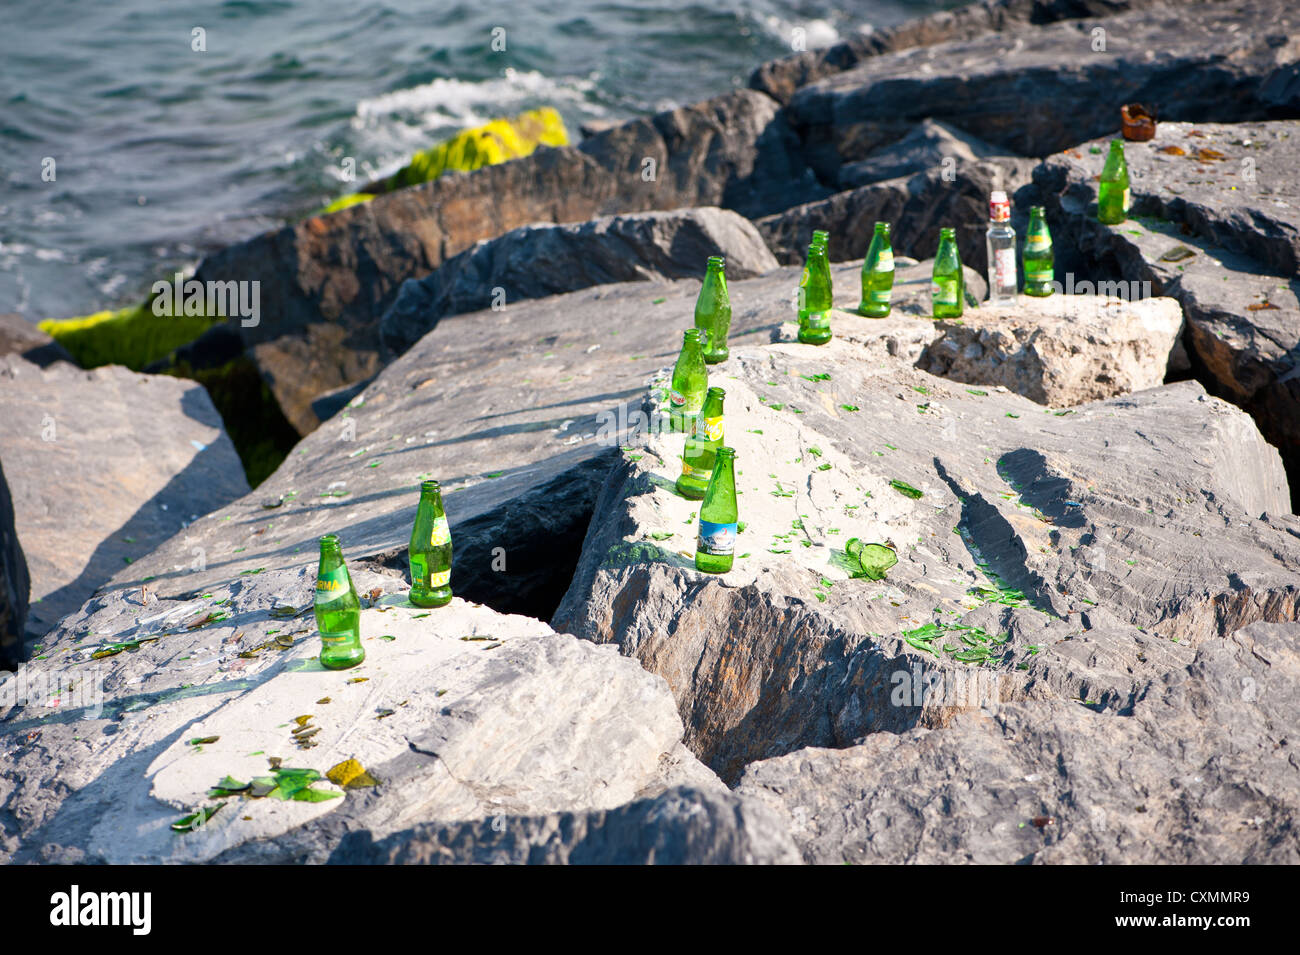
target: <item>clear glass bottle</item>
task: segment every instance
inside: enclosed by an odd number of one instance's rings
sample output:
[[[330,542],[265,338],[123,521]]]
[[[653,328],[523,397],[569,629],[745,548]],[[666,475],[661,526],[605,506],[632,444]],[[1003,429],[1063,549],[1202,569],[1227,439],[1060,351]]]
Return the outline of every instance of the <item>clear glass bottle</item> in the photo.
[[[988,259],[988,277],[989,293],[988,304],[998,306],[1012,306],[1016,304],[1018,287],[1016,253],[1016,234],[1010,222],[1011,204],[1005,191],[998,190],[991,193],[989,208],[989,224],[986,236]]]

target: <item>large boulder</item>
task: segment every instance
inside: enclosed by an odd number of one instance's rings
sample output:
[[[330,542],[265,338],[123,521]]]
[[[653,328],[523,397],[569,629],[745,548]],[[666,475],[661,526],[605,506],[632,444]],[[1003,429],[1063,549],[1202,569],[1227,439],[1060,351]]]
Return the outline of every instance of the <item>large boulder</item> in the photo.
[[[583,141],[579,147],[543,148],[527,157],[465,173],[447,173],[433,182],[388,194],[326,216],[316,216],[207,256],[195,274],[200,281],[260,281],[261,321],[256,327],[238,329],[248,351],[261,370],[288,420],[304,435],[319,424],[310,403],[322,393],[372,377],[383,364],[377,324],[405,279],[422,277],[478,241],[536,222],[576,222],[614,213],[718,205],[755,217],[826,193],[799,162],[797,145],[775,101],[753,90],[737,90],[710,100],[619,125]]]
[[[1020,295],[1015,306],[985,306],[965,313],[962,319],[936,321],[940,333],[918,361],[918,367],[940,377],[967,383],[1002,385],[1012,392],[1058,409],[1151,388],[1163,383],[1180,342],[1184,317],[1177,301],[1167,297],[1131,300],[1093,295],[1056,294],[1043,299]]]
[[[1162,123],[1153,142],[1125,144],[1133,195],[1132,219],[1115,227],[1098,224],[1095,213],[1096,178],[1104,159],[1105,141],[1087,143],[1048,158],[1033,174],[1046,206],[1059,256],[1058,272],[1073,285],[1099,278],[1119,288],[1142,288],[1178,300],[1186,318],[1185,343],[1194,374],[1214,393],[1249,410],[1266,438],[1280,449],[1292,481],[1294,507],[1300,510],[1300,297],[1300,192],[1292,172],[1300,166],[1300,122],[1270,122],[1227,125]]]
[[[668,681],[678,701],[692,751],[726,780],[735,780],[748,763],[808,746],[843,746],[868,733],[944,725],[970,703],[947,700],[901,708],[892,700],[898,682],[919,669],[997,700],[1080,698],[1126,712],[1153,681],[1190,663],[1193,650],[1255,621],[1295,620],[1300,610],[1300,521],[1289,514],[1287,483],[1277,454],[1242,413],[1189,381],[1057,412],[996,389],[957,385],[904,366],[865,358],[858,343],[838,339],[818,349],[790,343],[737,351],[713,376],[727,388],[727,442],[737,449],[741,530],[735,569],[718,577],[697,573],[692,561],[698,504],[673,494],[682,439],[652,434],[623,453],[602,491],[572,586],[551,621],[556,628],[597,642],[614,643]],[[884,580],[861,579],[845,546],[850,538],[893,546],[899,561]]]
[[[841,190],[910,175],[944,165],[946,159],[954,170],[958,162],[974,163],[982,159],[996,159],[1014,163],[1015,157],[955,127],[926,118],[898,141],[876,150],[865,158],[845,165],[839,171],[838,184]],[[1016,185],[1008,183],[1004,188],[1015,189]]]
[[[708,207],[677,211],[638,213],[598,218],[581,224],[539,224],[526,226],[480,243],[452,258],[426,278],[407,280],[380,323],[385,348],[399,356],[432,328],[442,316],[501,306],[524,299],[539,298],[594,286],[660,278],[677,279],[701,276],[709,256],[724,255],[729,279],[754,277],[778,265],[754,226],[735,212]]]
[[[860,186],[759,219],[756,226],[782,263],[802,262],[813,231],[820,229],[830,232],[828,252],[831,261],[860,260],[866,255],[876,221],[891,222],[891,242],[895,252],[915,258],[932,257],[937,251],[940,227],[953,226],[963,262],[983,275],[987,262],[986,236],[989,194],[994,188],[1013,192],[1030,184],[1034,161],[1013,156],[972,160],[956,159],[949,167],[940,162],[914,174]]]
[[[30,577],[27,565],[17,533],[12,494],[0,465],[0,670],[17,668],[21,658],[26,619],[29,607]]]
[[[1250,0],[1244,4],[1208,3],[1151,6],[1098,21],[1065,21],[1003,35],[996,33],[868,58],[856,66],[799,89],[789,101],[789,120],[804,141],[807,159],[823,181],[835,181],[840,166],[867,157],[876,147],[897,139],[924,117],[954,123],[998,147],[1019,155],[1042,156],[1116,128],[1120,104],[1141,101],[1165,119],[1201,122],[1251,120],[1300,114],[1300,87],[1297,76],[1296,12],[1288,0]]]
[[[741,799],[724,791],[679,788],[608,811],[555,813],[544,817],[495,817],[490,820],[453,824],[424,824],[377,841],[364,831],[348,836],[330,858],[331,864],[574,864],[579,865],[798,864],[802,861],[779,810],[770,810],[764,801]]]
[[[17,355],[34,364],[44,367],[57,361],[75,363],[71,354],[48,334],[18,314],[2,314],[0,318],[0,356]]]
[[[26,625],[29,639],[45,634],[66,614],[80,607],[100,585],[201,516],[245,494],[249,490],[239,459],[205,390],[196,383],[166,376],[142,375],[114,365],[88,371],[60,362],[44,369],[12,356],[0,360],[0,450],[13,499],[17,531],[30,569],[32,604]]]
[[[428,476],[441,480],[454,540],[453,586],[458,593],[503,611],[549,618],[569,584],[600,489],[623,441],[638,426],[647,382],[676,359],[682,329],[692,327],[698,279],[609,285],[447,318],[353,398],[341,413],[300,443],[275,474],[253,493],[188,525],[184,532],[117,574],[113,586],[132,587],[146,579],[163,596],[200,592],[245,570],[286,568],[313,552],[320,533],[340,532],[347,552],[403,571],[419,481]],[[928,318],[930,265],[898,257],[894,318],[874,321],[838,310],[833,326],[863,360],[916,362],[947,332]],[[789,336],[799,269],[785,268],[731,283],[733,348]],[[1114,345],[1159,350],[1118,334],[1080,333],[1073,339],[1084,355],[1039,347],[1042,375],[1007,376],[999,367],[1009,354],[990,344],[982,361],[966,364],[961,371],[972,382],[1051,390],[1053,379],[1083,385],[1088,355],[1099,368],[1108,362],[1099,352]],[[858,302],[858,268],[838,264],[832,268],[839,308],[852,310]],[[1027,307],[996,323],[1008,348],[1044,317]],[[984,294],[984,281],[967,269],[971,305]],[[1098,331],[1105,318],[1078,310],[1083,326]],[[1124,325],[1137,337],[1140,323],[1126,319]],[[1123,390],[1126,379],[1116,378],[1110,395]],[[1159,379],[1164,366],[1153,364],[1149,373]]]
[[[876,733],[843,750],[807,749],[748,766],[737,790],[742,796],[764,801],[784,816],[808,863],[1145,864],[1296,864],[1300,858],[1294,831],[1300,806],[1300,772],[1290,755],[1300,694],[1300,625],[1256,623],[1200,645],[1193,660],[1152,683],[1128,714],[1100,711],[1081,702],[1010,703],[969,712],[942,730],[917,729],[901,735]]]
[[[347,831],[363,829],[377,839],[424,822],[608,809],[682,785],[719,792],[722,785],[683,748],[681,721],[663,681],[618,654],[554,632],[536,619],[504,615],[459,599],[434,612],[405,603],[401,578],[356,564],[352,573],[366,605],[360,616],[365,663],[346,671],[324,670],[316,659],[321,647],[310,615],[315,561],[302,559],[297,568],[244,577],[187,600],[169,600],[139,588],[95,598],[51,635],[43,656],[0,687],[0,860],[135,863],[225,861],[325,861]],[[269,777],[281,790],[267,794],[210,794],[228,776],[245,785]],[[322,778],[295,799],[291,769],[311,770]],[[216,811],[193,831],[176,832],[178,819]]]
[[[857,31],[842,41],[824,49],[804,52],[762,64],[751,75],[748,86],[766,93],[782,103],[788,103],[797,89],[816,81],[851,68],[871,57],[907,49],[978,37],[994,32],[1007,33],[1030,29],[1035,25],[1070,19],[1098,18],[1155,5],[1163,0],[985,0],[909,20],[888,29]]]

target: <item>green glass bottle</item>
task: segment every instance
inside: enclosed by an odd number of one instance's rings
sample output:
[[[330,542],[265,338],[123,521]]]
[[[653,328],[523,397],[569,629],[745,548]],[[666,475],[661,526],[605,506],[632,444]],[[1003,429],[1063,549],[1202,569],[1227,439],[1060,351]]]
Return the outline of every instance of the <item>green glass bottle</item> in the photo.
[[[695,500],[703,498],[713,471],[717,450],[724,440],[723,411],[725,392],[721,387],[709,387],[703,408],[683,449],[681,473],[676,483],[677,492],[684,497]]]
[[[360,638],[360,602],[343,558],[339,538],[332,533],[319,538],[320,551],[314,609],[316,621],[322,642],[320,662],[327,669],[344,669],[358,665],[364,660],[365,654]]]
[[[826,257],[825,233],[818,230],[810,244],[804,268],[799,285],[799,322],[798,341],[809,344],[824,344],[831,340],[830,311],[832,304],[832,288],[828,261]]]
[[[894,278],[894,259],[892,249],[889,223],[877,221],[874,225],[874,233],[863,263],[861,276],[862,296],[858,311],[863,316],[875,318],[887,317],[891,311],[892,289]]]
[[[698,536],[695,562],[697,570],[721,575],[732,568],[738,531],[738,511],[734,467],[735,450],[729,447],[720,447],[716,453],[714,468],[708,484],[700,511]]]
[[[1050,231],[1045,221],[1045,215],[1043,206],[1032,206],[1030,210],[1030,216],[1022,259],[1022,265],[1025,278],[1023,293],[1030,296],[1045,297],[1054,293],[1054,256]]]
[[[964,281],[962,266],[953,228],[945,227],[940,230],[940,238],[932,273],[932,314],[935,319],[961,317],[963,313]]]
[[[408,548],[408,561],[412,585],[409,596],[410,602],[420,608],[440,607],[449,603],[453,596],[450,581],[452,561],[452,542],[438,481],[429,480],[421,483],[419,502]]]
[[[1104,224],[1119,224],[1126,220],[1130,204],[1130,183],[1122,140],[1111,140],[1109,152],[1101,174],[1098,190],[1098,221]]]
[[[731,309],[725,275],[725,259],[719,255],[708,258],[706,274],[696,303],[694,317],[695,327],[700,330],[704,361],[708,364],[720,363],[729,357],[727,341],[731,319]]]
[[[672,374],[669,398],[671,430],[685,432],[689,434],[702,407],[708,384],[708,375],[702,351],[701,332],[693,328],[685,331],[683,345]]]

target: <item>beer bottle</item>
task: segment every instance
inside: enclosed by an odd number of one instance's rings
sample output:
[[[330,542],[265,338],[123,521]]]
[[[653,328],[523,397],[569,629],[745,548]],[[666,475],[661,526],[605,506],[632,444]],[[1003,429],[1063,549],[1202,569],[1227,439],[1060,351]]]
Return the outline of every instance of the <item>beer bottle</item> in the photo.
[[[684,497],[695,500],[703,498],[712,474],[716,453],[724,438],[723,417],[724,390],[719,387],[709,387],[703,408],[695,421],[693,429],[686,441],[682,457],[681,473],[676,483],[677,492]]]
[[[1126,220],[1130,203],[1130,182],[1124,152],[1122,139],[1111,140],[1110,149],[1101,174],[1098,190],[1098,221],[1104,224],[1115,225]]]
[[[319,538],[320,551],[314,609],[316,621],[322,642],[319,660],[326,669],[344,669],[358,665],[364,660],[365,653],[360,640],[360,602],[343,558],[339,538],[332,533]]]
[[[1045,221],[1043,206],[1033,206],[1030,210],[1030,217],[1022,260],[1025,277],[1024,288],[1025,294],[1038,297],[1045,297],[1053,294],[1054,268],[1054,256],[1050,231]]]
[[[708,364],[715,364],[726,360],[729,355],[727,340],[731,319],[731,309],[725,275],[725,262],[722,256],[711,256],[707,262],[707,271],[696,303],[694,317],[695,327],[700,330],[704,361]]]
[[[932,275],[932,314],[935,319],[961,317],[963,313],[964,279],[960,257],[953,228],[945,227],[940,230],[940,240],[934,263]]]
[[[826,256],[825,237],[827,233],[820,231],[815,232],[809,248],[799,287],[799,324],[798,341],[810,344],[823,344],[831,340],[830,311],[832,304],[832,293],[829,266]]]
[[[1012,306],[1016,304],[1018,284],[1016,274],[1015,247],[1015,232],[1011,224],[1011,203],[1005,191],[997,189],[991,193],[989,208],[989,224],[986,234],[989,294],[988,302],[992,305]]]
[[[863,316],[877,318],[887,317],[891,310],[892,289],[894,278],[894,261],[890,236],[891,228],[888,223],[877,221],[874,226],[874,233],[863,263],[861,277],[862,299],[857,312]]]
[[[670,389],[670,423],[673,430],[689,433],[702,407],[707,387],[708,374],[702,352],[701,332],[693,328],[685,331],[683,345],[673,371]]]
[[[695,560],[697,571],[719,574],[729,571],[732,567],[738,530],[738,512],[734,470],[734,448],[721,447],[717,450],[714,466],[700,512],[696,555]]]
[[[430,480],[421,482],[419,502],[408,548],[408,560],[412,585],[409,596],[410,602],[419,607],[439,607],[448,604],[452,598],[450,579],[452,556],[452,542],[438,482]]]

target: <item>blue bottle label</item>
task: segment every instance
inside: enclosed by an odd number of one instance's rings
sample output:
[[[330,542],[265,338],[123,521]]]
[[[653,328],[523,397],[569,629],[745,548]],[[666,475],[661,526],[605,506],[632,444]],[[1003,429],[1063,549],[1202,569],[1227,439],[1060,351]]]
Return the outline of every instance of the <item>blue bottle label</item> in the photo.
[[[697,550],[702,553],[713,555],[729,555],[734,553],[737,535],[738,523],[717,523],[700,520],[697,543]]]

